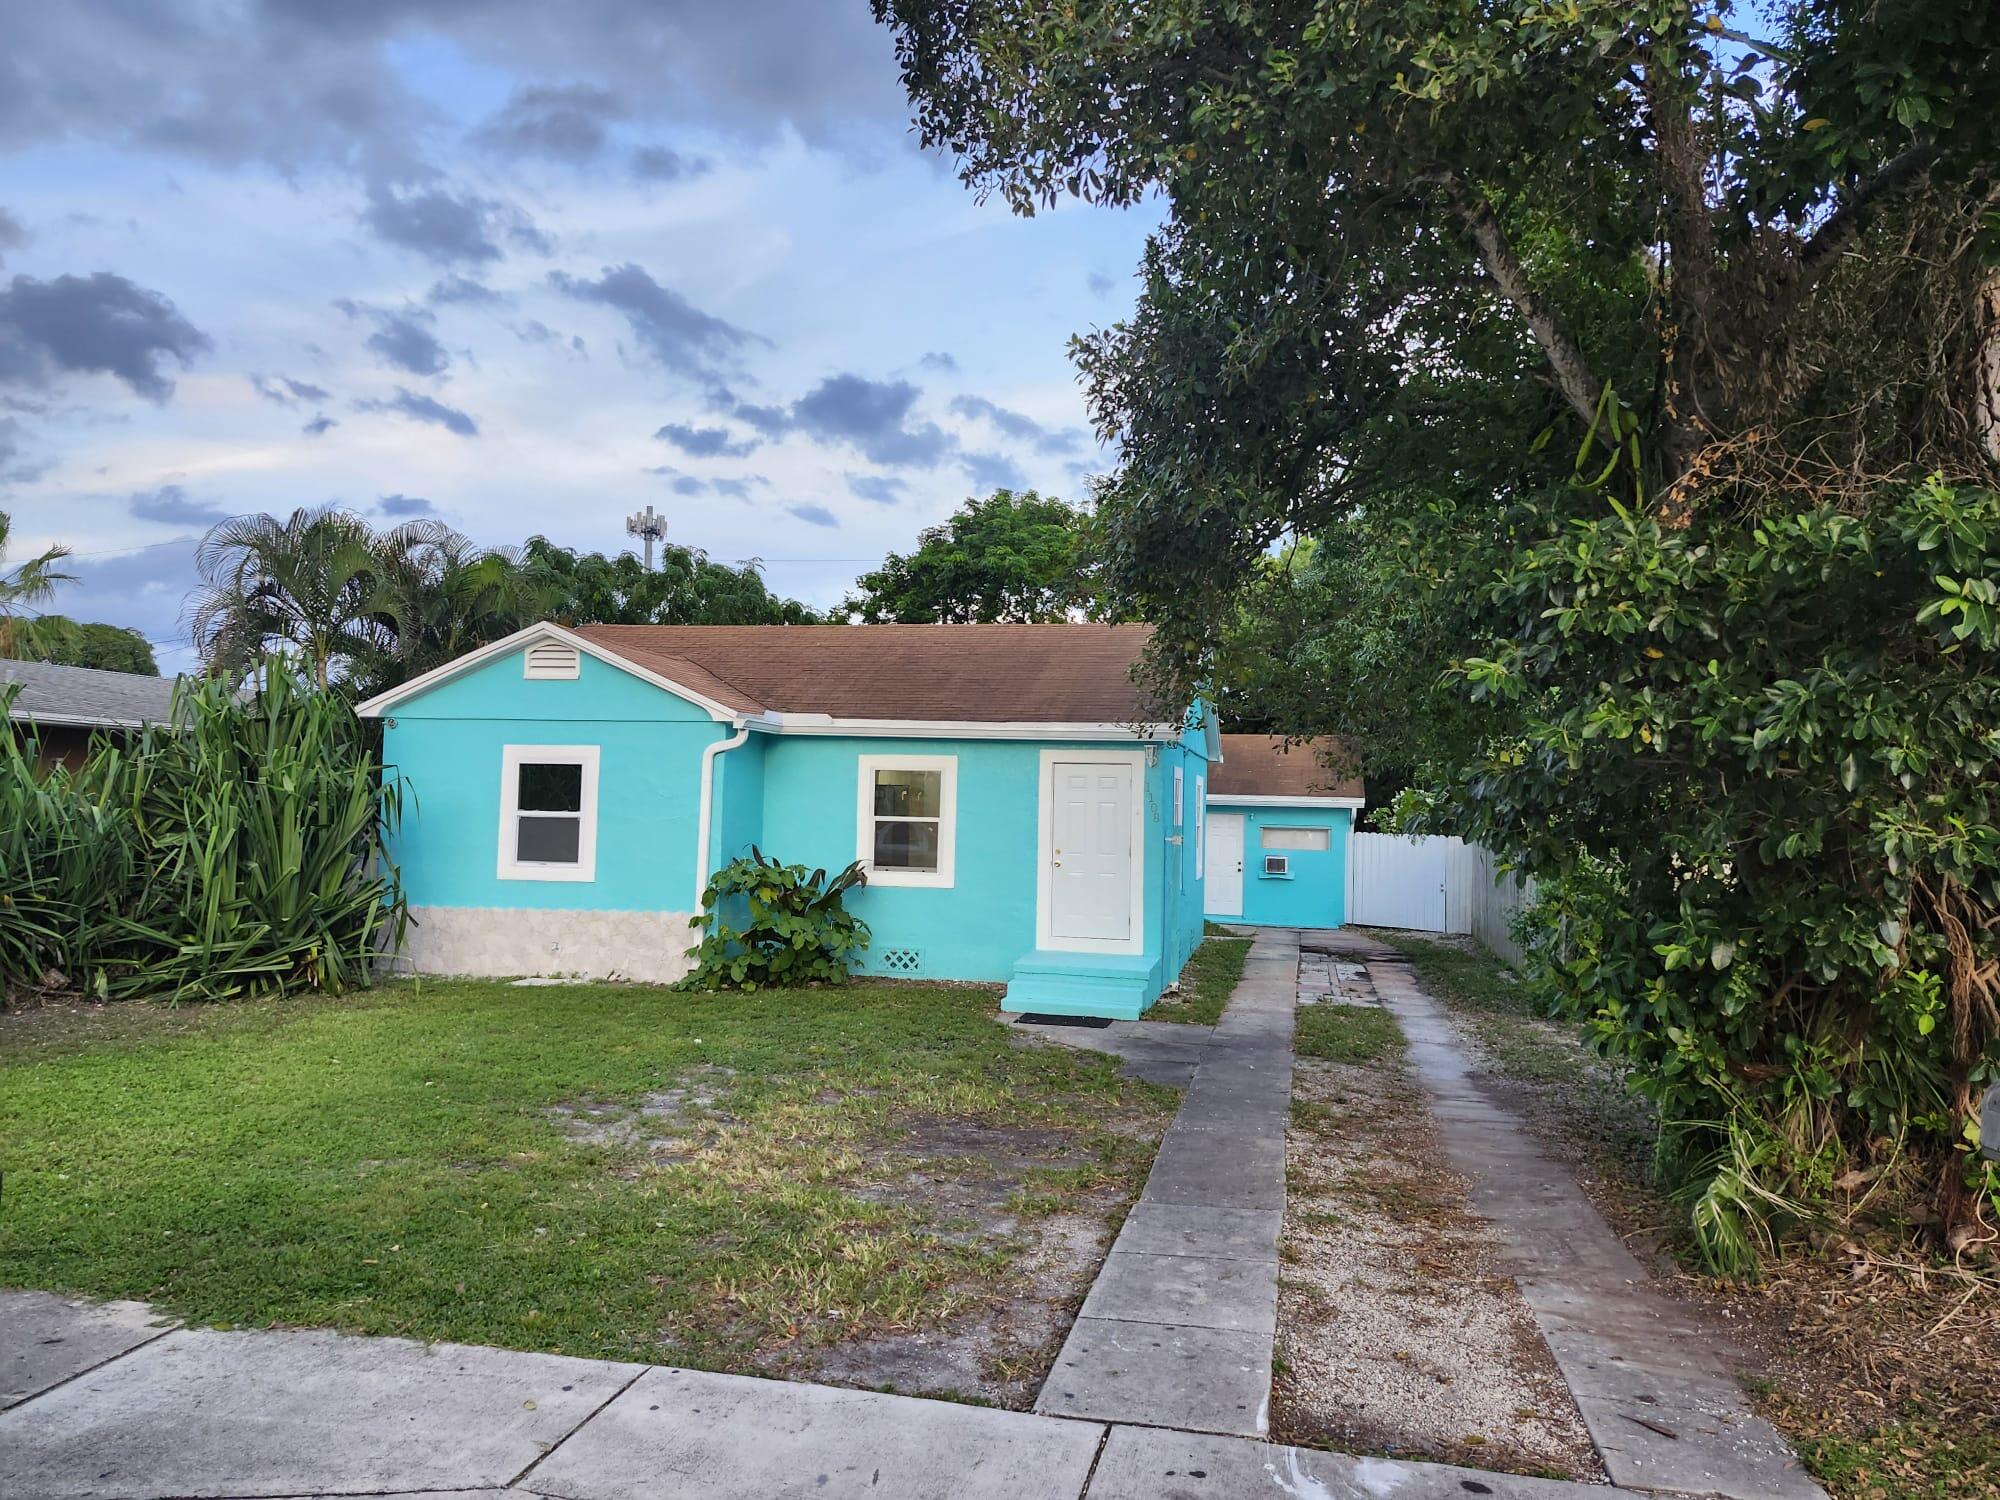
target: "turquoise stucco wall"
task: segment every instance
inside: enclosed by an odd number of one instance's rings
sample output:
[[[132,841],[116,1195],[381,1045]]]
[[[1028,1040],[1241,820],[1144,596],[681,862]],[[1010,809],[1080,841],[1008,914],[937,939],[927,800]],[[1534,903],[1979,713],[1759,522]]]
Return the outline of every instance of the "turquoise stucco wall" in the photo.
[[[1219,920],[1256,925],[1335,927],[1344,924],[1347,866],[1353,819],[1352,810],[1304,807],[1248,806],[1211,798],[1207,813],[1238,813],[1245,818],[1243,915]],[[1265,877],[1262,872],[1264,850],[1259,837],[1260,827],[1327,827],[1330,831],[1328,851],[1284,850],[1291,860],[1291,878]]]
[[[385,756],[409,796],[394,849],[413,906],[683,912],[696,910],[695,862],[702,750],[735,732],[690,703],[585,655],[576,681],[526,681],[518,652],[482,667],[395,708],[385,725]],[[856,857],[858,762],[863,755],[950,755],[958,761],[955,884],[949,889],[872,885],[850,899],[875,934],[863,970],[882,973],[885,949],[916,949],[922,954],[921,975],[1004,982],[1035,949],[1041,752],[1111,748],[1033,741],[876,739],[752,733],[744,744],[717,756],[709,867],[759,848],[775,859],[840,869]],[[596,878],[589,882],[502,880],[495,874],[502,748],[510,744],[593,744],[600,747]],[[1201,938],[1203,892],[1195,870],[1195,800],[1206,767],[1199,730],[1160,749],[1144,773],[1143,936],[1154,992],[1173,978]],[[1183,771],[1185,822],[1175,826],[1173,772]]]
[[[922,953],[922,973],[942,977],[999,981],[1008,978],[1016,962],[1034,949],[1040,744],[1008,741],[752,736],[762,740],[762,847],[770,857],[838,870],[856,858],[858,762],[863,755],[949,755],[957,757],[957,824],[954,884],[950,889],[871,886],[849,897],[849,907],[869,923],[874,937],[861,968],[880,973],[883,950],[909,947]],[[733,824],[720,856],[731,859],[746,851],[747,840]]]
[[[393,709],[385,726],[385,758],[406,789],[404,816],[394,847],[410,902],[416,906],[692,912],[701,750],[731,732],[696,706],[586,655],[572,681],[525,681],[517,652],[459,677]],[[509,744],[595,744],[601,747],[596,878],[589,882],[502,880],[496,874],[502,749]]]

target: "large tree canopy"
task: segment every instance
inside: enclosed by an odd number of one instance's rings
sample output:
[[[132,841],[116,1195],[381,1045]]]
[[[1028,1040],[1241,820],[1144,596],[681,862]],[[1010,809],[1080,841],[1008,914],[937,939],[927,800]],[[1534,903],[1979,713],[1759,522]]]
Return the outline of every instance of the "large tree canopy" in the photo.
[[[1043,623],[1098,613],[1084,548],[1087,516],[1056,498],[1001,488],[982,499],[971,499],[943,523],[924,529],[914,553],[889,555],[880,568],[863,575],[841,612],[866,623]]]
[[[1118,606],[1157,622],[1155,670],[1181,687],[1209,680],[1292,732],[1338,731],[1431,789],[1410,807],[1538,875],[1561,922],[1543,930],[1546,981],[1657,1099],[1700,1241],[1719,1265],[1745,1265],[1759,1235],[1822,1202],[1843,1170],[1922,1179],[1952,1245],[1990,1238],[2000,1179],[1968,1155],[1973,1098],[2000,1070],[2000,749],[1987,705],[2000,700],[2000,65],[2000,8],[1954,0],[1775,0],[1761,7],[1662,0],[1168,0],[882,0],[925,141],[956,153],[969,183],[1031,212],[1068,193],[1115,204],[1164,195],[1134,315],[1076,345],[1100,429],[1122,463],[1096,500],[1106,586]]]

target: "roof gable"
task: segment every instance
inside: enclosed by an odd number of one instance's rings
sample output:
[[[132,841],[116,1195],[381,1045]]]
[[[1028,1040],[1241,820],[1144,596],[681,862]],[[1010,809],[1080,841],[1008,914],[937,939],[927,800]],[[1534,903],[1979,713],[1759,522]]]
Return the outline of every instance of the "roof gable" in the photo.
[[[476,651],[359,705],[362,714],[373,717],[541,639],[560,640],[700,706],[715,719],[746,719],[774,729],[857,724],[1112,727],[1179,724],[1183,715],[1150,711],[1133,674],[1149,636],[1149,627],[1084,624],[1029,625],[651,626],[589,625],[571,630],[545,622]]]
[[[1329,798],[1358,799],[1366,795],[1358,765],[1342,740],[1326,736],[1289,740],[1283,735],[1224,733],[1219,736],[1222,759],[1209,770],[1207,790],[1210,797]]]
[[[834,719],[921,722],[1100,724],[1179,723],[1182,715],[1151,710],[1132,676],[1151,633],[1149,627],[1090,624],[1032,625],[583,626],[577,634],[680,681],[684,672],[714,685],[715,696],[742,712],[827,716]]]

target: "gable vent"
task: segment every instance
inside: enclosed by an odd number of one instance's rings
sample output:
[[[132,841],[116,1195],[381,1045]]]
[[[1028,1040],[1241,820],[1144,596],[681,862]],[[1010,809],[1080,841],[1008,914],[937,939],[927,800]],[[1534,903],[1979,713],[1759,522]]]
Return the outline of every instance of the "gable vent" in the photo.
[[[529,680],[573,680],[579,678],[580,656],[576,647],[560,642],[544,642],[528,646],[524,654],[524,677]]]

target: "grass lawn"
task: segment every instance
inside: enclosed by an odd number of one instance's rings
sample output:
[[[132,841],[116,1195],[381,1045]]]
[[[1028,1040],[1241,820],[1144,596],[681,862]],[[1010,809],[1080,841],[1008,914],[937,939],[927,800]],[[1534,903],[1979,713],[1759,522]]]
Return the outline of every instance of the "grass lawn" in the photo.
[[[891,986],[705,997],[618,986],[526,988],[456,981],[395,984],[366,994],[172,1009],[140,1005],[0,1017],[0,1126],[7,1190],[0,1226],[0,1284],[151,1301],[195,1322],[229,1325],[294,1324],[721,1368],[772,1368],[773,1353],[986,1315],[1011,1295],[1028,1234],[969,1232],[962,1209],[985,1207],[1025,1226],[1089,1199],[1104,1217],[1137,1190],[1171,1108],[1171,1094],[1115,1078],[1116,1060],[1085,1052],[1015,1046],[981,990]]]
[[[1388,1011],[1376,1007],[1327,1003],[1298,1008],[1293,1047],[1298,1056],[1348,1064],[1364,1064],[1402,1056],[1407,1044],[1398,1023]]]
[[[1218,1021],[1229,998],[1241,978],[1252,938],[1210,936],[1197,946],[1180,975],[1178,993],[1165,996],[1146,1013],[1149,1019],[1209,1025]]]

